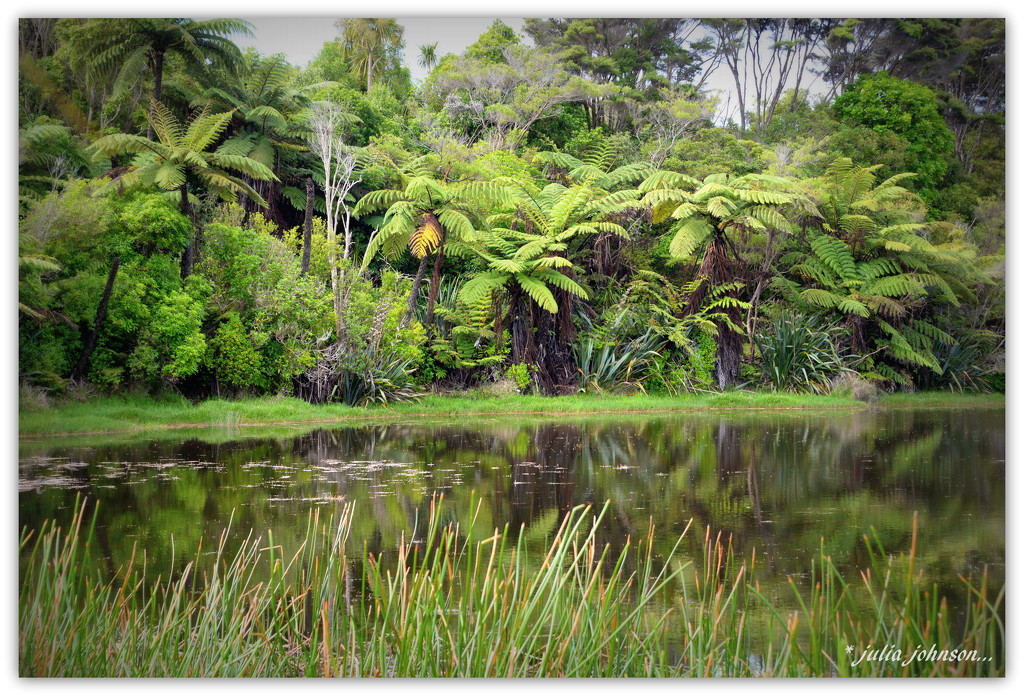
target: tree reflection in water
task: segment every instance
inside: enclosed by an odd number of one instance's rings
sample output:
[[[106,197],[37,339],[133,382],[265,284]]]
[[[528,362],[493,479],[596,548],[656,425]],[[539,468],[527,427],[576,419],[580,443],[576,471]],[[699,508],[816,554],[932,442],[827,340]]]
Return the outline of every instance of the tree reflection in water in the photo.
[[[957,574],[976,575],[986,563],[999,577],[1004,563],[1004,410],[893,409],[869,411],[743,413],[642,417],[627,415],[516,422],[512,419],[349,426],[275,438],[232,438],[213,443],[198,439],[88,444],[22,443],[20,473],[20,524],[36,528],[43,519],[67,517],[78,492],[98,502],[99,551],[114,569],[127,562],[137,542],[158,569],[160,557],[185,564],[203,536],[215,539],[233,514],[232,531],[237,538],[273,530],[275,543],[287,548],[303,535],[309,509],[319,507],[323,518],[347,501],[357,502],[352,537],[377,555],[392,553],[398,542],[422,535],[432,496],[444,493],[444,520],[472,525],[479,540],[508,524],[513,534],[528,534],[540,546],[574,504],[613,502],[601,539],[614,553],[655,525],[659,552],[666,553],[692,517],[695,530],[721,531],[743,557],[757,549],[759,572],[774,579],[806,576],[809,562],[822,546],[839,564],[860,563],[863,535],[873,527],[889,552],[908,550],[913,512],[919,513],[923,567],[943,585],[954,583]],[[684,545],[683,554],[699,554],[696,535]]]

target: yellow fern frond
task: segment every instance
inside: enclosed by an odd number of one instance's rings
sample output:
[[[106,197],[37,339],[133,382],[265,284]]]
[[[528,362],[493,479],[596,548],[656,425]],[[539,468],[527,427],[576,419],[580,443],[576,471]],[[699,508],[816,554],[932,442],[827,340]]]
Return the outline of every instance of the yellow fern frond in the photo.
[[[409,245],[413,255],[421,259],[438,247],[441,241],[443,230],[438,220],[432,213],[428,212],[421,217],[420,225],[412,234]]]

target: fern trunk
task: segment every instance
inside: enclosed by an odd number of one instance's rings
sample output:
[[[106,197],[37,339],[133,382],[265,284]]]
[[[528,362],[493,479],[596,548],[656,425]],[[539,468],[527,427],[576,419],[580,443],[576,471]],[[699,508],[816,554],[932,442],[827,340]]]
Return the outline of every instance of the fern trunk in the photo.
[[[510,328],[512,347],[512,363],[532,365],[536,383],[544,394],[563,394],[576,388],[578,373],[576,359],[571,346],[576,331],[572,321],[572,296],[566,293],[558,299],[559,311],[553,314],[541,308],[517,287],[512,291]]]
[[[425,274],[428,261],[428,257],[424,256],[421,260],[411,288],[410,293],[407,310],[401,321],[400,328],[406,328],[409,324],[415,314],[415,310]]]
[[[704,279],[691,296],[686,310],[691,313],[699,312],[709,289],[737,280],[739,276],[739,260],[730,259],[728,243],[722,234],[716,233],[709,243],[697,272],[697,276]],[[715,320],[718,331],[717,342],[716,375],[720,390],[736,383],[739,373],[742,348],[742,336],[723,320]],[[742,321],[739,308],[731,305],[725,312],[732,324],[738,326]],[[732,290],[728,294],[735,298],[737,291]]]
[[[436,252],[435,262],[429,291],[425,322],[428,329],[433,325],[434,308],[439,290],[441,271],[444,261],[444,251],[445,233],[442,233],[441,239]]]

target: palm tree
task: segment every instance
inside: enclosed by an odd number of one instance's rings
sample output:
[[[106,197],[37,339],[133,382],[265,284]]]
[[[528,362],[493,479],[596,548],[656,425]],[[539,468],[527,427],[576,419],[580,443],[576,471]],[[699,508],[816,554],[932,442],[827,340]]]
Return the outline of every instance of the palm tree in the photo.
[[[154,100],[151,106],[151,125],[157,138],[156,142],[131,134],[112,134],[99,139],[93,146],[95,159],[125,154],[134,154],[131,164],[116,176],[123,186],[154,186],[169,192],[179,192],[179,208],[184,215],[190,215],[189,183],[190,177],[228,200],[241,193],[266,207],[265,201],[250,185],[231,171],[258,179],[273,180],[277,177],[263,164],[223,146],[213,151],[207,150],[220,138],[232,117],[232,112],[209,114],[205,108],[197,113],[183,126],[167,108]],[[196,242],[194,238],[182,255],[182,278],[191,274]]]
[[[341,29],[341,41],[344,52],[351,59],[352,67],[361,78],[365,77],[367,93],[371,88],[375,69],[385,57],[389,48],[402,48],[404,28],[393,18],[347,18],[336,21],[336,25]]]
[[[745,235],[751,232],[787,231],[791,225],[775,207],[793,202],[795,197],[779,190],[790,185],[787,180],[759,175],[748,175],[734,178],[727,174],[713,174],[700,181],[675,172],[658,171],[643,182],[639,189],[645,193],[642,202],[651,207],[653,222],[660,222],[670,217],[680,221],[673,232],[668,251],[675,258],[688,259],[699,250],[703,250],[695,277],[701,281],[691,292],[687,310],[692,313],[700,312],[707,294],[717,288],[732,286],[731,295],[736,300],[728,313],[718,319],[718,349],[716,367],[719,386],[724,389],[738,378],[742,342],[740,311],[742,305],[736,297],[735,282],[743,277],[747,264],[737,252],[731,235]]]
[[[230,18],[199,20],[184,18],[120,18],[116,19],[89,19],[102,31],[77,33],[84,45],[75,47],[78,55],[91,56],[89,62],[94,70],[116,69],[115,85],[123,87],[148,68],[154,80],[153,102],[160,102],[162,95],[163,75],[166,59],[169,54],[177,54],[189,61],[193,67],[219,66],[233,72],[241,61],[241,51],[228,37],[234,34],[252,36],[252,25],[245,20]],[[155,137],[151,119],[147,137],[151,140]]]
[[[418,64],[429,72],[438,62],[436,51],[438,44],[436,41],[432,44],[419,45],[420,55],[418,59]]]

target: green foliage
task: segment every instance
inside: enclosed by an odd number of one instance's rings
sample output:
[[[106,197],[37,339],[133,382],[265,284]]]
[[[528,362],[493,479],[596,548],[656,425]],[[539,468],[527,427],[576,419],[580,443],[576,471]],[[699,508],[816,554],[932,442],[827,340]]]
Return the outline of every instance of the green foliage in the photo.
[[[212,292],[211,284],[201,276],[195,275],[187,278],[183,289],[170,291],[152,310],[151,322],[139,331],[139,342],[134,352],[128,357],[127,365],[134,375],[153,383],[159,381],[170,383],[196,374],[202,365],[207,352],[207,340],[202,328],[206,313],[206,303]]]
[[[384,211],[383,223],[367,245],[363,261],[364,270],[377,254],[393,255],[408,247],[415,257],[421,258],[443,246],[449,234],[453,240],[466,242],[475,238],[477,231],[482,225],[482,207],[493,197],[499,195],[498,189],[481,182],[460,182],[451,184],[436,176],[436,165],[430,157],[420,157],[400,166],[383,154],[372,153],[373,161],[388,170],[397,185],[393,188],[376,190],[361,198],[353,209],[353,216],[360,217]]]
[[[789,389],[827,395],[831,388],[831,380],[845,369],[843,357],[839,354],[829,330],[822,328],[820,322],[814,318],[782,312],[776,320],[754,339],[759,354],[764,375],[775,390]]]
[[[205,228],[205,253],[197,269],[213,283],[211,302],[215,314],[226,318],[231,313],[237,313],[255,350],[260,352],[268,367],[268,388],[276,387],[307,368],[315,361],[315,352],[332,332],[333,312],[330,293],[324,280],[312,274],[302,276],[298,258],[287,246],[268,232],[213,223]]]
[[[712,174],[724,172],[737,175],[759,172],[764,168],[763,146],[753,141],[740,139],[728,131],[722,129],[706,128],[697,131],[692,137],[677,143],[663,165],[665,169],[684,173],[697,179],[702,179]]]
[[[73,136],[71,130],[63,124],[53,123],[47,117],[40,117],[31,124],[21,127],[18,134],[19,148],[19,203],[22,210],[32,200],[43,196],[79,176],[88,176],[91,171],[91,164],[85,153],[85,144]]]
[[[550,18],[525,21],[531,47],[499,19],[459,56],[437,56],[428,42],[420,58],[432,73],[414,95],[402,60],[403,32],[395,18],[339,20],[339,33],[304,70],[252,49],[243,54],[229,37],[252,29],[242,19],[68,19],[19,21],[19,372],[27,380],[59,386],[82,352],[114,257],[121,265],[88,379],[117,390],[137,379],[203,394],[216,384],[256,391],[283,391],[318,364],[332,339],[344,349],[331,365],[354,376],[380,369],[381,385],[409,369],[420,388],[441,380],[464,385],[498,377],[509,356],[535,367],[538,384],[552,385],[542,354],[568,366],[581,316],[591,317],[594,356],[611,341],[634,342],[649,331],[665,342],[638,384],[655,393],[702,389],[736,374],[747,330],[756,331],[759,313],[821,314],[850,331],[835,339],[872,380],[981,387],[987,375],[1000,373],[998,342],[972,343],[973,332],[1005,333],[1001,256],[1005,238],[1005,22],[1000,20],[886,19],[704,21],[704,29],[734,26],[806,75],[817,74],[841,97],[813,102],[805,88],[747,94],[760,141],[746,140],[732,127],[716,128],[715,99],[706,96],[707,66],[742,54],[740,32],[718,47],[692,33],[701,21],[669,18]],[[322,219],[315,216],[309,273],[298,271],[306,178],[324,183],[306,145],[304,112],[312,99],[328,99],[352,116],[345,141],[361,147],[352,240],[363,267],[335,266]],[[409,344],[394,357],[374,348],[379,324],[395,332],[409,307]],[[436,264],[429,291],[408,302],[408,276],[431,254]],[[173,272],[179,260],[183,276],[195,269],[210,282],[209,294],[191,294]],[[157,325],[172,310],[189,320],[163,337]],[[948,308],[977,321],[947,327]],[[331,274],[337,275],[340,312],[331,305]],[[780,26],[793,30],[770,48],[765,43]],[[106,188],[86,177],[106,171]]]
[[[422,372],[425,381],[444,378],[454,371],[472,371],[479,368],[497,365],[505,361],[508,351],[506,337],[496,337],[493,325],[494,308],[490,297],[482,296],[474,303],[459,303],[459,294],[463,284],[460,278],[445,276],[441,280],[435,311],[434,335],[425,350]]]
[[[840,159],[830,165],[823,178],[808,183],[818,189],[816,210],[821,217],[824,232],[806,235],[779,261],[785,274],[770,281],[788,303],[807,315],[831,310],[854,329],[849,352],[861,354],[870,340],[880,354],[866,359],[862,368],[875,378],[909,384],[908,366],[942,372],[934,351],[950,341],[948,334],[937,329],[920,309],[977,302],[974,289],[989,282],[974,262],[975,251],[954,238],[934,245],[925,236],[931,226],[912,221],[920,215],[917,202],[901,184],[907,175],[893,177],[875,186],[875,168],[854,167],[849,160]]]
[[[415,363],[413,359],[387,352],[378,358],[365,370],[342,369],[338,374],[327,401],[340,403],[351,406],[364,406],[374,404],[386,405],[394,403],[414,400],[421,396],[416,386]]]
[[[248,336],[237,312],[229,312],[225,321],[221,322],[209,343],[209,348],[212,355],[206,361],[212,368],[217,380],[239,387],[259,386],[264,380],[261,369],[262,360]]]
[[[58,260],[67,276],[103,263],[112,246],[108,234],[112,218],[107,198],[95,196],[99,187],[89,180],[78,180],[34,202],[20,223],[21,232],[33,239],[42,252]]]
[[[464,55],[471,58],[491,63],[505,63],[504,51],[510,47],[519,45],[520,41],[514,30],[499,19],[495,19],[489,28],[472,44],[466,48]]]
[[[406,326],[401,323],[406,311],[409,283],[392,270],[383,271],[377,284],[360,275],[346,262],[342,262],[341,276],[344,313],[341,318],[341,336],[333,343],[326,343],[332,332],[328,331],[320,337],[320,346],[314,350],[303,373],[298,376],[299,395],[315,404],[336,401],[351,405],[405,401],[419,397],[419,383],[426,379],[420,372],[424,357],[425,332],[421,324],[415,321]]]
[[[591,336],[583,335],[574,348],[580,377],[580,391],[601,393],[607,391],[635,390],[644,391],[643,382],[651,368],[660,357],[659,350],[666,342],[654,332],[649,330],[642,335],[628,342],[621,342],[613,344],[601,342]]]
[[[340,31],[340,41],[342,53],[351,70],[365,86],[365,90],[369,92],[375,84],[374,80],[390,82],[397,87],[401,86],[403,76],[408,82],[408,73],[400,67],[400,51],[404,46],[404,27],[394,18],[347,18],[336,21],[336,25]]]
[[[943,120],[935,93],[926,86],[894,77],[884,71],[871,75],[863,75],[836,99],[835,110],[839,119],[864,126],[880,133],[890,132],[908,141],[906,167],[918,174],[917,186],[923,198],[930,201],[950,166],[953,158],[954,136]]]
[[[505,372],[505,376],[513,381],[516,385],[520,392],[525,392],[530,386],[533,380],[532,368],[529,364],[521,363],[509,365]]]
[[[131,164],[119,179],[124,186],[154,187],[185,196],[189,175],[196,177],[209,189],[229,201],[238,193],[247,196],[263,207],[267,201],[243,178],[231,172],[236,172],[251,179],[276,181],[277,177],[267,166],[237,151],[237,144],[225,143],[211,150],[223,134],[232,117],[232,112],[208,113],[205,108],[197,112],[185,125],[164,105],[154,101],[152,108],[151,122],[158,140],[154,142],[144,137],[123,133],[104,136],[93,144],[94,159],[128,154],[132,156]]]
[[[147,256],[157,253],[175,254],[180,252],[191,239],[193,232],[192,222],[164,197],[154,194],[139,193],[112,200],[116,212],[119,231],[124,237],[118,253],[125,254],[129,246]]]
[[[596,142],[607,136],[606,131],[602,128],[591,129],[589,118],[583,104],[567,104],[553,117],[540,121],[531,128],[527,141],[527,146],[535,146],[545,149],[561,150],[575,155],[585,151]]]

